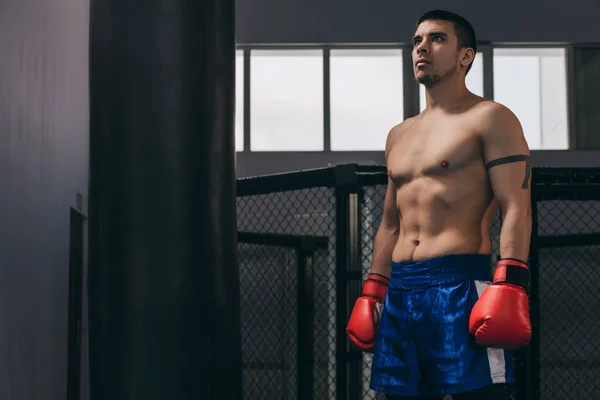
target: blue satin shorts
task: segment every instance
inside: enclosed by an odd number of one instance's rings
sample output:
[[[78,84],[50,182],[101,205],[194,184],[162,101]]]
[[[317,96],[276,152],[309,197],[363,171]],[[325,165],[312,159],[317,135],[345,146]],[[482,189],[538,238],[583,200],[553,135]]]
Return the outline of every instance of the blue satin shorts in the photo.
[[[496,383],[508,383],[515,382],[511,358],[507,351],[478,346],[468,330],[469,315],[473,306],[486,287],[491,284],[492,276],[490,255],[469,254],[464,255],[447,255],[424,261],[392,263],[392,272],[379,329],[373,353],[370,387],[377,392],[399,396],[439,396],[470,391]]]

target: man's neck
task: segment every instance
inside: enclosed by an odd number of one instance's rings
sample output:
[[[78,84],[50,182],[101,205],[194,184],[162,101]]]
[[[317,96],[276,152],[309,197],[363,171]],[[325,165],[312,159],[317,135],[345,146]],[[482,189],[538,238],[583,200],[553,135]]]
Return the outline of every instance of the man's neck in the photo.
[[[455,108],[461,101],[467,97],[470,93],[466,87],[464,80],[454,79],[449,79],[442,82],[438,82],[432,87],[426,89],[426,105],[428,109],[450,110]]]

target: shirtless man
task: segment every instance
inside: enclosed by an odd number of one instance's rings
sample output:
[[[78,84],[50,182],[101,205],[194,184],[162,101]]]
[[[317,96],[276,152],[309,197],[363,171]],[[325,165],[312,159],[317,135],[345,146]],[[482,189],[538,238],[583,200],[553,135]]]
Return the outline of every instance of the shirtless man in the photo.
[[[371,271],[351,314],[347,329],[350,341],[364,351],[373,352],[370,388],[391,398],[439,399],[450,393],[455,400],[484,400],[509,399],[508,388],[514,377],[509,350],[528,345],[531,335],[528,305],[529,270],[527,265],[531,230],[530,192],[530,154],[520,123],[507,107],[473,94],[466,88],[465,77],[476,55],[476,41],[473,29],[465,19],[453,13],[437,10],[425,14],[419,19],[413,41],[414,73],[417,81],[426,87],[426,109],[416,117],[408,119],[389,131],[385,152],[389,178],[382,219],[374,240]],[[501,211],[500,258],[492,278],[490,226],[499,206]]]

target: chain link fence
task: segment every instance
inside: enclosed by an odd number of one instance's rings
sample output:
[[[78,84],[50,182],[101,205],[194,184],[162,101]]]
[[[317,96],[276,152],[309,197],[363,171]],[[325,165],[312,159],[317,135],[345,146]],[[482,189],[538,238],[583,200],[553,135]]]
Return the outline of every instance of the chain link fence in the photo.
[[[301,183],[291,183],[292,177],[281,176],[277,187],[261,186],[261,193],[239,194],[237,201],[239,233],[263,234],[258,242],[241,234],[239,242],[240,279],[241,283],[244,399],[355,400],[382,399],[369,388],[371,356],[348,348],[344,328],[360,285],[370,271],[373,240],[382,215],[387,180],[386,169],[362,171],[354,165],[354,181],[345,174],[334,173],[328,184],[300,190]],[[600,291],[596,290],[600,279],[600,192],[593,189],[598,182],[573,177],[558,170],[536,175],[534,168],[534,221],[531,258],[532,276],[531,304],[534,335],[531,346],[515,355],[515,361],[521,377],[519,400],[592,399],[600,392],[600,347],[594,339],[600,334]],[[490,230],[493,260],[499,259],[501,216],[499,211]],[[341,201],[347,201],[349,193],[357,193],[356,225],[343,213],[353,210],[339,206]],[[321,246],[307,252],[305,240],[319,238]],[[298,279],[308,279],[313,285],[303,301],[300,292],[307,291]],[[303,334],[301,325],[310,325],[310,335]],[[339,193],[341,175],[345,190]],[[575,193],[568,188],[578,182]],[[296,188],[283,191],[281,185]]]
[[[539,398],[545,400],[572,400],[597,398],[600,391],[600,345],[597,339],[600,335],[600,292],[598,288],[600,281],[600,187],[595,195],[596,200],[571,198],[582,197],[575,184],[570,194],[563,189],[555,195],[551,187],[545,189],[537,203],[537,266],[539,273],[538,299],[539,305],[538,338]],[[570,185],[573,178],[568,176],[563,178],[562,185]]]
[[[241,293],[241,316],[244,400],[280,399],[299,400],[300,386],[311,380],[311,399],[335,399],[335,345],[336,341],[335,318],[336,309],[335,250],[335,190],[327,187],[312,188],[237,197],[238,232],[261,234],[261,243],[244,243],[244,236],[238,239]],[[300,268],[311,268],[313,288],[312,304],[308,306],[313,315],[311,324],[313,344],[311,350],[312,361],[302,364],[303,355],[298,353],[300,325],[304,323],[304,315],[299,315],[299,288],[298,275]],[[308,267],[300,265],[299,254],[305,251],[306,238],[326,238],[328,247],[314,250]],[[299,365],[308,365],[310,377],[302,379]]]

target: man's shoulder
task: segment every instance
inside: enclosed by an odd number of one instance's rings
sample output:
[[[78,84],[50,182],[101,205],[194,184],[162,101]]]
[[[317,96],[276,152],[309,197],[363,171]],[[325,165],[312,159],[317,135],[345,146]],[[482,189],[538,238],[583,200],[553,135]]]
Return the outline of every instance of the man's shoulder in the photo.
[[[506,106],[498,102],[490,100],[485,100],[478,105],[474,110],[473,119],[477,125],[479,133],[482,139],[494,141],[503,140],[520,140],[523,135],[523,130],[520,122],[517,116]]]
[[[398,141],[409,128],[413,125],[416,120],[418,116],[410,117],[399,123],[391,128],[387,136],[386,143],[386,152]]]
[[[472,106],[471,110],[470,110],[473,116],[477,118],[479,122],[485,123],[486,122],[494,123],[501,122],[507,122],[511,120],[517,120],[516,115],[506,106],[498,102],[488,99],[483,99]]]
[[[400,136],[404,133],[419,119],[420,115],[410,117],[401,122],[393,127],[391,129],[388,134],[388,138],[392,137],[393,138]]]

